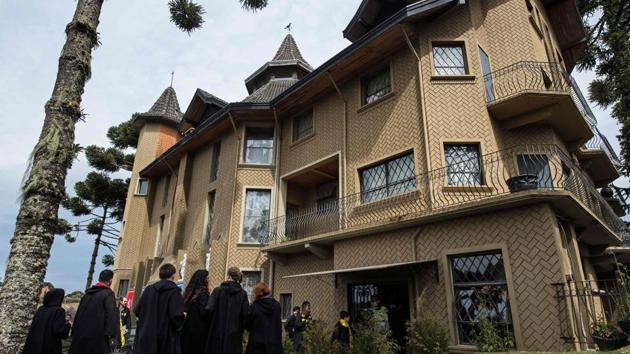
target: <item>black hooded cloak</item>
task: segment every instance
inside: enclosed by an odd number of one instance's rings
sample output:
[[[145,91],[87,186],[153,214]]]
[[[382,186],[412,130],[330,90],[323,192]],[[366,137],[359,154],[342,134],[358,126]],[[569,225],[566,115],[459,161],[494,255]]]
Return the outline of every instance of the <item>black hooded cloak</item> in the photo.
[[[70,324],[65,321],[65,310],[61,307],[65,294],[64,289],[54,289],[46,293],[43,303],[43,306],[38,309],[32,321],[22,354],[62,354],[62,340],[68,337],[70,329]]]
[[[87,290],[80,303],[73,323],[72,334],[71,333],[72,341],[68,354],[108,354],[110,351],[110,339],[117,337],[120,329],[119,316],[114,294],[110,288],[102,285],[95,285]]]
[[[222,283],[220,287],[214,289],[211,294],[206,309],[211,317],[211,324],[206,346],[206,354],[243,354],[243,332],[249,313],[249,303],[247,293],[244,291],[239,283],[232,281],[227,281]]]
[[[283,354],[282,341],[281,306],[278,301],[270,297],[265,297],[254,302],[250,309],[250,314],[247,326],[249,333],[249,339],[246,352],[248,354]]]
[[[181,354],[180,332],[185,320],[183,298],[180,290],[175,283],[169,280],[160,280],[160,281],[147,287],[142,294],[139,302],[134,308],[134,312],[138,318],[136,334],[134,346],[134,354]]]

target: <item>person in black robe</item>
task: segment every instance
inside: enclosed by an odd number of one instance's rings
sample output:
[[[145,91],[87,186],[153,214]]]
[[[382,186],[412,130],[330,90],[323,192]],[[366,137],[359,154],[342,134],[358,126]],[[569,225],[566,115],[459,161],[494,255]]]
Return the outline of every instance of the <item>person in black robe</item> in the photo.
[[[65,294],[64,289],[51,289],[44,296],[43,305],[37,311],[32,321],[22,354],[62,354],[62,340],[68,337],[71,325],[66,319],[66,311],[61,307]]]
[[[340,312],[340,319],[336,324],[332,333],[331,338],[333,342],[338,342],[341,347],[341,353],[347,353],[350,347],[351,343],[352,335],[352,331],[350,325],[350,314],[345,310]]]
[[[68,354],[106,354],[110,353],[113,340],[119,335],[120,325],[118,312],[114,293],[110,288],[113,275],[112,270],[106,269],[101,272],[99,276],[99,280],[95,285],[88,289],[82,298],[76,313],[71,334],[72,341]]]
[[[204,270],[197,270],[193,275],[184,293],[184,302],[186,318],[182,332],[181,340],[182,346],[182,354],[202,354],[205,352],[206,342],[210,324],[205,311],[209,296],[208,285],[208,271]]]
[[[159,268],[160,281],[147,287],[141,295],[140,300],[134,308],[134,312],[138,319],[133,354],[181,354],[180,334],[185,318],[183,298],[180,289],[174,282],[176,270],[172,264],[166,263]]]
[[[246,354],[283,354],[282,337],[281,308],[280,303],[271,296],[271,289],[263,282],[256,284],[253,290],[255,299],[250,308],[250,314],[247,323],[247,328],[249,332],[249,338],[246,351]]]
[[[218,287],[213,290],[208,301],[206,308],[211,319],[211,323],[206,346],[206,354],[243,354],[243,333],[248,316],[249,310],[249,303],[247,294],[242,288],[240,284],[242,280],[242,274],[239,268],[235,267],[231,267],[228,271],[229,280],[224,282]]]

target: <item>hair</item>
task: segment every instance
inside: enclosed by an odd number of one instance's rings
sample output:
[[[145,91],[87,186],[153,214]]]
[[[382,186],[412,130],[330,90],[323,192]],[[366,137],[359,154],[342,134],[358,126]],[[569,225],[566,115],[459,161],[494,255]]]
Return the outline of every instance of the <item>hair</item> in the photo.
[[[293,309],[293,311],[300,311],[301,309],[301,307],[299,306],[294,306]]]
[[[171,264],[167,263],[160,266],[159,271],[159,278],[163,280],[171,278],[176,272],[176,268]]]
[[[303,313],[307,305],[310,306],[310,302],[309,301],[304,301],[302,304],[301,308],[302,310]]]
[[[348,311],[342,310],[339,315],[340,316],[340,320],[341,319],[351,316],[350,315]]]
[[[46,288],[50,291],[51,290],[55,289],[54,285],[50,282],[43,282],[40,287],[40,290]]]
[[[110,269],[106,269],[102,271],[101,271],[99,275],[98,281],[101,282],[111,282],[112,278],[113,280],[114,273]]]
[[[202,294],[208,294],[208,271],[201,269],[196,271],[192,276],[184,292],[183,299],[184,297],[184,303],[194,302]]]
[[[230,279],[236,282],[240,283],[242,280],[242,273],[238,267],[230,267],[228,270],[228,275]]]
[[[259,282],[254,286],[253,290],[254,300],[258,300],[266,296],[268,296],[271,292],[271,290],[267,284],[263,282]]]

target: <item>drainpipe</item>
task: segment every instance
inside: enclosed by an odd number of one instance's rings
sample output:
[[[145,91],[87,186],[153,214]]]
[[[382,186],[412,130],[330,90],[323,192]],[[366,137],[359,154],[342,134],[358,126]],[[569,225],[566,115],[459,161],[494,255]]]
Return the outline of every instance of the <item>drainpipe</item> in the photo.
[[[235,153],[236,159],[234,167],[234,176],[233,181],[234,185],[232,189],[232,200],[231,207],[234,208],[235,199],[237,186],[238,186],[237,179],[238,181],[238,167],[240,160],[240,145],[241,139],[236,126],[231,112],[228,112],[229,117],[235,134],[236,140],[236,155]],[[229,267],[231,239],[232,239],[231,234],[233,219],[234,218],[230,217],[229,227],[227,231],[227,243],[225,263],[224,272],[224,280],[227,275],[227,271]],[[239,237],[239,235],[236,236]]]
[[[425,166],[427,174],[431,169],[431,161],[429,145],[429,133],[427,121],[427,115],[424,88],[421,60],[421,53],[418,52],[413,45],[402,23],[399,27],[404,38],[410,50],[415,57],[417,62],[417,70],[418,74],[417,77],[419,92],[419,99],[421,107],[421,114],[419,118],[419,126],[422,126],[425,155]],[[427,185],[430,205],[434,202],[432,182],[428,179],[426,180]]]
[[[327,75],[331,82],[338,96],[343,103],[344,110],[343,111],[344,115],[343,120],[343,131],[342,154],[342,159],[341,163],[343,168],[341,172],[342,176],[342,191],[339,192],[339,197],[345,196],[346,186],[346,178],[347,158],[346,160],[347,153],[348,131],[347,127],[348,111],[348,104],[336,82],[329,71],[327,71]]]
[[[420,302],[417,300],[421,300],[421,291],[419,282],[416,275],[414,277],[414,310],[416,318],[417,318],[421,311],[420,306]],[[422,227],[420,225],[413,234],[411,238],[412,256],[412,261],[415,262],[417,261],[417,251],[416,253],[417,238],[421,235],[422,231]]]
[[[271,215],[271,217],[275,217],[279,216],[279,203],[280,185],[281,183],[279,173],[280,175],[280,162],[281,138],[280,124],[279,121],[276,108],[274,106],[273,111],[275,126],[275,148],[274,155],[275,153],[274,162],[274,179],[275,189],[274,206],[271,210],[275,210],[275,215]]]

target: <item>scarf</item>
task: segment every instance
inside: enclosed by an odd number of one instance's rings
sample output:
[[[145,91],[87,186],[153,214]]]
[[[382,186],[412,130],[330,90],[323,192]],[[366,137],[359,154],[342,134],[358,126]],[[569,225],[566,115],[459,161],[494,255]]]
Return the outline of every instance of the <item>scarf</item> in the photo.
[[[102,282],[98,282],[93,286],[100,287],[110,288],[109,284]]]
[[[348,320],[344,319],[340,319],[339,322],[340,325],[344,327],[348,328],[349,334],[349,342],[352,343],[352,331]]]

